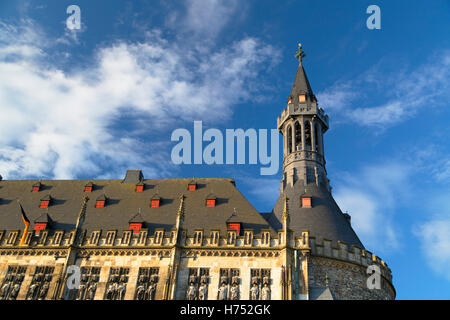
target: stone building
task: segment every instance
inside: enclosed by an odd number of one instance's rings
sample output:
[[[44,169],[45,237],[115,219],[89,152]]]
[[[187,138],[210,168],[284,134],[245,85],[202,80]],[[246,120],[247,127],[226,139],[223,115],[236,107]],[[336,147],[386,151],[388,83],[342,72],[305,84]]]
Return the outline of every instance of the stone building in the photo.
[[[160,299],[228,300],[311,299],[395,299],[390,269],[385,262],[365,248],[352,228],[349,214],[342,213],[332,196],[325,166],[323,134],[328,130],[328,117],[318,105],[302,65],[301,47],[298,53],[299,65],[293,86],[285,107],[277,121],[277,126],[283,137],[283,169],[279,199],[270,213],[259,213],[238,190],[233,179],[200,178],[196,179],[145,179],[140,170],[127,170],[124,180],[0,180],[0,299],[77,299],[81,300]],[[380,288],[368,289],[368,266],[380,271]],[[74,280],[79,270],[79,287]]]

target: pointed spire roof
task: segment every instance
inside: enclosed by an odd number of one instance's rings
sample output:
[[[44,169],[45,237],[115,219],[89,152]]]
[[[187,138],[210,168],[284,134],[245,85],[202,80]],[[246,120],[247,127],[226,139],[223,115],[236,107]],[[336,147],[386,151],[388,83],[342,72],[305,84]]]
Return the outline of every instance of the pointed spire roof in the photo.
[[[305,55],[302,49],[301,44],[299,44],[299,49],[295,56],[299,60],[299,64],[298,68],[292,89],[290,94],[290,98],[292,98],[292,102],[295,104],[299,102],[298,95],[304,94],[308,97],[313,97],[315,98],[305,71],[302,64],[302,59]]]

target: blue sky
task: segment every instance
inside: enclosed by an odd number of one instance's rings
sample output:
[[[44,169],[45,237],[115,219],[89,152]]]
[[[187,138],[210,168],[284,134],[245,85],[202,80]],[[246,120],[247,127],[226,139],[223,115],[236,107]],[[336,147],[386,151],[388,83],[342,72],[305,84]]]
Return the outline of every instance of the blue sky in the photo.
[[[170,141],[171,132],[178,127],[193,131],[193,120],[202,120],[204,128],[273,129],[290,92],[298,63],[293,56],[300,41],[307,55],[304,65],[313,89],[330,119],[330,129],[325,135],[325,156],[334,196],[341,208],[352,216],[352,224],[367,248],[387,261],[392,270],[398,299],[450,299],[450,82],[450,1],[444,1],[271,1],[161,1],[1,1],[0,6],[0,173],[5,179],[27,179],[122,178],[127,168],[142,168],[146,178],[205,177],[234,177],[238,187],[254,206],[262,212],[270,212],[277,197],[281,170],[274,176],[260,176],[260,165],[173,165],[169,154],[175,143]],[[72,4],[80,6],[82,29],[74,31],[66,28],[66,8]],[[374,3],[381,8],[381,30],[368,30],[366,8]]]

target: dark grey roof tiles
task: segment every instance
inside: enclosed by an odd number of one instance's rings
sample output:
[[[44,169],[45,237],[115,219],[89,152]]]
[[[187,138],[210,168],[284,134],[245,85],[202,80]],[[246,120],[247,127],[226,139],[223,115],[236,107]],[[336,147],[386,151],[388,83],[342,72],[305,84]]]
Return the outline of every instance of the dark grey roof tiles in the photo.
[[[281,228],[281,219],[283,207],[283,199],[285,194],[289,199],[288,203],[290,219],[290,229],[295,231],[296,236],[300,236],[303,230],[308,230],[310,237],[314,237],[320,242],[324,239],[330,239],[336,247],[338,241],[344,242],[348,245],[355,245],[364,250],[363,245],[342,212],[329,192],[312,184],[308,184],[305,188],[303,180],[298,180],[293,187],[286,187],[285,193],[280,196],[273,210],[275,214],[266,218],[275,230]],[[306,193],[311,196],[312,208],[301,208],[301,195],[305,193],[306,187]]]
[[[183,227],[190,235],[197,229],[203,229],[207,235],[213,229],[225,234],[227,229],[226,222],[235,207],[238,210],[243,229],[250,228],[257,234],[263,229],[271,229],[271,227],[235,186],[233,179],[209,179],[205,178],[196,180],[203,187],[186,193],[186,186],[191,179],[159,179],[145,180],[147,187],[143,192],[135,192],[135,183],[122,183],[122,180],[91,180],[97,187],[87,196],[91,199],[87,203],[85,219],[81,227],[89,232],[96,230],[118,230],[119,234],[124,230],[128,230],[130,218],[141,208],[141,215],[151,235],[155,229],[162,228],[169,232],[175,226],[180,194],[185,194]],[[42,215],[47,209],[39,208],[42,192],[32,193],[29,188],[33,181],[25,180],[1,180],[0,185],[0,230],[23,230],[24,226],[19,208],[15,200],[19,198],[28,217],[32,221]],[[82,205],[82,200],[85,195],[84,186],[90,180],[45,180],[43,183],[56,201],[48,210],[53,221],[52,230],[73,230]],[[215,207],[206,207],[205,199],[213,190],[218,199]],[[150,199],[155,193],[158,189],[158,195],[164,199],[158,207],[150,208]],[[106,195],[108,199],[107,204],[104,208],[95,208],[96,198]]]

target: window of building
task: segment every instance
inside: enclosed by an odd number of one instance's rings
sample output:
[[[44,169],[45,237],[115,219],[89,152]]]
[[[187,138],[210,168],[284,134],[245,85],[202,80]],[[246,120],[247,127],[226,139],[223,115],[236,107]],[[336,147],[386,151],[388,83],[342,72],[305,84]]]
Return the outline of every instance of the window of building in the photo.
[[[265,245],[269,245],[270,243],[270,232],[266,232],[268,231],[262,233],[262,244]]]
[[[228,231],[227,243],[230,244],[228,245],[235,244],[236,242],[236,232],[234,231]]]
[[[116,232],[117,231],[108,231],[106,236],[105,243],[107,245],[113,245],[114,243]]]
[[[123,234],[121,243],[124,244],[129,245],[131,238],[131,231],[124,231]]]
[[[32,192],[39,192],[40,190],[41,184],[38,182],[32,186]]]
[[[139,233],[142,226],[142,223],[130,223],[130,230],[134,231],[133,232],[133,234],[135,234]]]
[[[201,231],[195,231],[194,234],[193,244],[197,245],[201,245],[202,243],[202,238],[203,232]]]
[[[308,196],[303,196],[301,199],[301,206],[304,208],[311,208],[312,206],[312,198]]]
[[[142,192],[144,189],[144,183],[141,182],[137,184],[135,190],[137,192]]]
[[[93,186],[92,182],[89,182],[89,183],[85,185],[84,192],[92,192],[93,188]]]
[[[300,94],[299,97],[299,102],[301,102],[301,103],[306,101],[306,95],[304,94]]]
[[[18,235],[18,231],[11,231],[9,234],[9,236],[7,242],[8,245],[14,245],[16,241]]]
[[[191,191],[195,191],[197,188],[197,184],[193,182],[192,182],[188,184],[188,190]]]
[[[146,230],[141,230],[139,238],[139,244],[141,245],[145,245],[146,243],[147,235],[148,231]]]
[[[56,231],[54,235],[52,244],[55,245],[60,245],[63,235],[64,232],[62,231]]]
[[[96,204],[95,207],[97,208],[101,208],[105,207],[107,198],[106,197],[105,195],[103,195],[99,196],[96,200]]]
[[[240,234],[240,230],[241,224],[238,222],[231,222],[227,223],[227,228],[233,230],[235,230],[238,235]]]
[[[252,245],[253,241],[253,231],[245,231],[244,234],[244,244],[247,245]]]
[[[93,231],[91,235],[90,241],[90,245],[97,245],[100,235],[100,231]]]
[[[163,238],[163,231],[156,231],[154,237],[154,243],[157,244],[162,244]]]
[[[37,234],[38,234],[42,231],[46,229],[47,225],[47,223],[43,222],[39,223],[36,223],[34,229],[36,233]]]
[[[214,245],[218,245],[219,241],[219,232],[217,231],[212,231],[211,234],[211,244]]]

